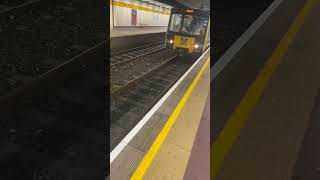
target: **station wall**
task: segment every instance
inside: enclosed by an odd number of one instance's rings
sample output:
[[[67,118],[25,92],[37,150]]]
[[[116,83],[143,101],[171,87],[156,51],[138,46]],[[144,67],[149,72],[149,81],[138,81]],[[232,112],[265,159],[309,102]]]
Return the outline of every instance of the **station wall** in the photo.
[[[139,1],[135,0],[111,0],[110,11],[110,27],[119,27],[152,26],[159,26],[164,27],[168,26],[169,16],[170,18],[170,9],[164,8]]]
[[[113,11],[112,0],[110,0],[110,30],[114,29],[113,28]]]

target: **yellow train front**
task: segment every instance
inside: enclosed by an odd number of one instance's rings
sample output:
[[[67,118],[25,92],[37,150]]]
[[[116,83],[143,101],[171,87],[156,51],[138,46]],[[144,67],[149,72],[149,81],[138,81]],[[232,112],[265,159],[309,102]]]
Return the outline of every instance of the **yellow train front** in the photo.
[[[168,28],[166,36],[166,47],[171,49],[175,51],[180,55],[195,54],[200,54],[204,52],[210,45],[210,16],[209,12],[205,12],[198,10],[190,9],[186,9],[172,8]]]

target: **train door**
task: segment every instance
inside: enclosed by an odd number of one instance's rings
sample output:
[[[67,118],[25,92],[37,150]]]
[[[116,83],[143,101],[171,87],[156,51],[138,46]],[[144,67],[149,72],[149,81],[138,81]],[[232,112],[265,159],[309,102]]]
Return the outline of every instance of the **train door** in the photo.
[[[137,22],[137,10],[136,9],[132,9],[132,11],[131,16],[132,14],[131,19],[131,25],[136,26]]]

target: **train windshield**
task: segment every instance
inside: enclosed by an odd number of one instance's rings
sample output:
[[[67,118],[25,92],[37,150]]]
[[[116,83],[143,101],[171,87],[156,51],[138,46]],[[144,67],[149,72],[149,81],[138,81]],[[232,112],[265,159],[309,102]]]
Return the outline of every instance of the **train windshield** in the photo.
[[[172,14],[170,23],[169,30],[175,32],[179,32],[180,30],[180,29],[182,22],[182,14]]]
[[[182,33],[185,33],[191,35],[196,35],[198,36],[205,35],[206,31],[206,29],[208,22],[208,18],[206,17],[197,16],[189,15],[185,15],[183,24],[182,29]]]

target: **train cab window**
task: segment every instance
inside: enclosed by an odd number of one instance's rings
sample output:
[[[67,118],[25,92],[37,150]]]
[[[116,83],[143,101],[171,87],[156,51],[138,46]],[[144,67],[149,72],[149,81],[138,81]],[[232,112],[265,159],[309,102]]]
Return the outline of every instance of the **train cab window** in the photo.
[[[208,22],[206,17],[196,16],[189,15],[185,15],[182,30],[182,32],[190,35],[203,36],[204,36],[206,31],[207,23]]]
[[[180,30],[180,29],[182,22],[182,14],[172,14],[170,23],[169,30],[175,32],[179,32]]]
[[[191,25],[193,20],[193,16],[191,15],[185,15],[182,29],[182,32],[185,33],[189,34],[190,33],[191,35],[191,27],[192,29]]]

